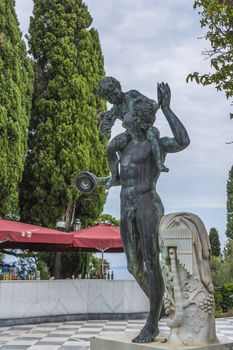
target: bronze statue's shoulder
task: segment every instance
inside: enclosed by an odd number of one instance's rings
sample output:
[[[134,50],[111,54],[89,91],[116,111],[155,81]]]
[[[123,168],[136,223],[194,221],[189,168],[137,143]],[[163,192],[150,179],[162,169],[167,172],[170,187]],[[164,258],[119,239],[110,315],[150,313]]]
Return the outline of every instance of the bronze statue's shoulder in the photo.
[[[130,98],[133,99],[141,98],[145,98],[148,99],[148,98],[138,91],[136,90],[130,90],[126,92],[125,91],[125,95]]]

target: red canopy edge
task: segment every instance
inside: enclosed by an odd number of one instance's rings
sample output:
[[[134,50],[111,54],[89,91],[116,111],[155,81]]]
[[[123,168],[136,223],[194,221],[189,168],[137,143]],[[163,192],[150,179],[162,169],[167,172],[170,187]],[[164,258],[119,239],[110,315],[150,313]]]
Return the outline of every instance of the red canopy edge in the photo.
[[[93,251],[97,252],[101,250],[105,250],[108,252],[123,252],[123,245],[120,236],[120,228],[107,224],[100,224],[81,230],[69,233],[24,223],[10,220],[5,220],[0,218],[0,248],[4,249],[28,249],[36,251],[66,251],[79,249],[87,251]]]
[[[119,251],[123,251],[123,244],[121,240],[120,233],[120,228],[107,224],[99,224],[94,226],[84,229],[73,232],[74,236],[74,247],[78,247],[84,249],[88,249],[97,251],[105,249],[113,251],[115,250]]]
[[[52,244],[61,244],[68,245],[72,246],[73,240],[73,234],[56,230],[33,225],[15,221],[0,219],[0,241],[4,242],[27,243]]]

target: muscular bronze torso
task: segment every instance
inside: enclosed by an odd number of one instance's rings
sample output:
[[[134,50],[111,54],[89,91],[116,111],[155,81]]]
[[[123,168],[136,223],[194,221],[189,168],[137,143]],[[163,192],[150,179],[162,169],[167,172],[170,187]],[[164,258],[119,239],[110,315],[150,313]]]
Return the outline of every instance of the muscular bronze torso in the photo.
[[[130,141],[128,145],[124,148],[120,155],[120,171],[121,187],[121,199],[126,198],[130,199],[128,194],[128,190],[133,188],[133,193],[135,198],[146,192],[150,191],[155,190],[154,185],[154,180],[158,171],[153,161],[152,146],[148,140],[145,140],[137,142]]]

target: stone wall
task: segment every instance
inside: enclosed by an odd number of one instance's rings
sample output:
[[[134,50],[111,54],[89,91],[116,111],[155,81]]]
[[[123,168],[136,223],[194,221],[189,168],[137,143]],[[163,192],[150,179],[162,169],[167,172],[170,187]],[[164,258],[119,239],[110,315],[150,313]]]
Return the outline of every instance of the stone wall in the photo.
[[[139,314],[148,312],[149,308],[148,300],[135,281],[101,280],[53,280],[49,281],[0,281],[0,324],[4,324],[3,320],[28,318],[50,317],[54,320],[54,316],[71,315],[81,315],[92,318],[101,317],[101,314],[105,316],[128,314]]]

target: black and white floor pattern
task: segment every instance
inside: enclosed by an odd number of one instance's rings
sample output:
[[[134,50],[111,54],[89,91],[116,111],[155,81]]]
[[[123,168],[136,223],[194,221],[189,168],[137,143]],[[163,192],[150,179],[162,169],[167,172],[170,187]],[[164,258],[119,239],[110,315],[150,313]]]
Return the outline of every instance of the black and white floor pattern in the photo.
[[[0,328],[0,349],[17,350],[89,350],[89,337],[106,334],[110,332],[125,333],[138,332],[146,321],[144,320],[114,321],[103,320],[99,321],[76,321],[61,323],[47,323],[35,325],[26,325]],[[220,341],[233,341],[233,317],[229,318],[221,319],[216,319],[217,330],[217,334]],[[168,329],[166,325],[166,320],[160,320],[160,333],[168,333]]]

